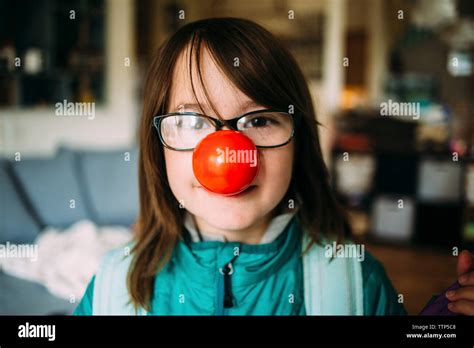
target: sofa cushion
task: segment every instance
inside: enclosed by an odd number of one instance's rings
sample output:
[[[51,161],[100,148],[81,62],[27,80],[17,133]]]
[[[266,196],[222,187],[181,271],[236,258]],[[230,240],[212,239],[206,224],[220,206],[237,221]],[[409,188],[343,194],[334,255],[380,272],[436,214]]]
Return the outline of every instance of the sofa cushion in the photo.
[[[91,213],[95,222],[100,225],[129,225],[133,223],[138,213],[138,181],[137,166],[138,152],[135,148],[121,151],[82,152],[79,156],[81,179],[86,197],[91,209]]]
[[[42,223],[45,225],[64,228],[79,220],[89,218],[89,216],[79,184],[77,176],[77,170],[75,154],[67,150],[61,150],[55,157],[47,158],[23,159],[17,162],[12,162],[14,171],[19,180],[29,200],[34,207]]]
[[[27,208],[27,206],[21,197],[13,179],[7,169],[8,161],[0,159],[0,245],[7,242],[14,243],[32,243],[40,231],[40,226],[31,213]]]
[[[0,315],[71,315],[77,303],[72,303],[67,300],[59,298],[50,293],[44,286],[38,283],[18,278],[4,273],[0,270]]]

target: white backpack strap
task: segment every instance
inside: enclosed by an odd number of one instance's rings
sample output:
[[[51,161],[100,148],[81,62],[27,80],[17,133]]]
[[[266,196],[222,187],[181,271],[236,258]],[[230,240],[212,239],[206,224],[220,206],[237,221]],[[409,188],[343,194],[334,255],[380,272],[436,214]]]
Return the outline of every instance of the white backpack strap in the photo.
[[[125,255],[125,248],[131,248],[131,246],[126,246],[120,248],[114,249],[106,253],[102,260],[98,271],[96,275],[94,286],[93,301],[93,315],[146,315],[147,313],[143,308],[139,308],[137,313],[130,301],[130,297],[127,287],[127,276],[133,256],[131,255]]]
[[[335,257],[331,259],[325,256],[325,250],[323,246],[319,245],[313,245],[309,251],[303,257],[304,284],[305,294],[305,306],[307,315],[363,315],[363,286],[361,262],[354,258],[341,258]],[[308,237],[305,235],[303,239],[303,251],[309,241]]]

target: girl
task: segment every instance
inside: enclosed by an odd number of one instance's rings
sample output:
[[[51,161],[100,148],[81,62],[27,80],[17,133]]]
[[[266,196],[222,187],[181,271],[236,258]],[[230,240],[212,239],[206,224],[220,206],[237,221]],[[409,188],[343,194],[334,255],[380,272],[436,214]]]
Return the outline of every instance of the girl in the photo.
[[[108,314],[194,315],[298,315],[321,314],[372,315],[397,315],[406,313],[382,267],[369,253],[341,258],[327,253],[332,242],[351,247],[345,215],[332,193],[320,146],[314,108],[305,80],[293,57],[268,31],[248,20],[228,18],[202,20],[183,26],[160,49],[151,65],[146,82],[143,113],[141,121],[139,173],[140,207],[135,239],[131,244],[107,254],[76,310],[75,315]],[[259,172],[249,187],[238,194],[223,196],[204,189],[194,174],[192,163],[193,150],[202,139],[219,128],[236,130],[248,136],[258,148]],[[464,253],[458,270],[469,278],[452,298],[455,312],[474,315],[474,275],[467,272],[471,266],[470,253]]]

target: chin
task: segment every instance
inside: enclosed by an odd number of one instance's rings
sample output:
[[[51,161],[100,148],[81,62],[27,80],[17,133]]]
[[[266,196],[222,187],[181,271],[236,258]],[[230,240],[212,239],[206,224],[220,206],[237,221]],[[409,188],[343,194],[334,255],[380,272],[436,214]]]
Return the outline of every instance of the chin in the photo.
[[[188,211],[194,215],[198,216],[208,224],[217,229],[231,231],[236,231],[248,228],[256,223],[270,212],[274,207],[271,202],[275,201],[278,202],[278,199],[268,199],[265,195],[264,189],[260,186],[253,185],[249,189],[237,195],[231,196],[224,196],[215,194],[207,191],[201,187],[194,187],[193,195],[193,199],[187,207]]]
[[[249,211],[242,207],[227,207],[227,209],[223,208],[211,209],[196,214],[204,220],[210,225],[217,229],[232,231],[233,230],[240,230],[245,229],[253,225],[258,219],[258,215],[255,209]]]

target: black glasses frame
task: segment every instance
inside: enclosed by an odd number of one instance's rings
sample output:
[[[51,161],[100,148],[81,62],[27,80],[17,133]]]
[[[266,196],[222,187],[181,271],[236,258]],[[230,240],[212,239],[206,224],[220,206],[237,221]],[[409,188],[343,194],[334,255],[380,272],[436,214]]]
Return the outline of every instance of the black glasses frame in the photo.
[[[171,116],[199,116],[208,119],[214,126],[216,131],[218,131],[224,127],[227,126],[233,130],[237,131],[237,124],[240,119],[247,116],[264,112],[274,112],[283,113],[289,115],[292,119],[292,130],[289,139],[285,142],[281,144],[277,145],[267,146],[255,146],[258,148],[277,148],[283,146],[287,144],[294,138],[296,121],[294,115],[282,110],[274,109],[261,109],[259,110],[253,111],[240,115],[228,120],[223,120],[206,115],[194,112],[176,112],[160,115],[154,117],[152,126],[157,130],[159,138],[162,144],[167,148],[171,150],[178,151],[190,151],[194,150],[194,146],[193,148],[180,149],[169,146],[164,140],[161,133],[161,123],[164,118]]]

